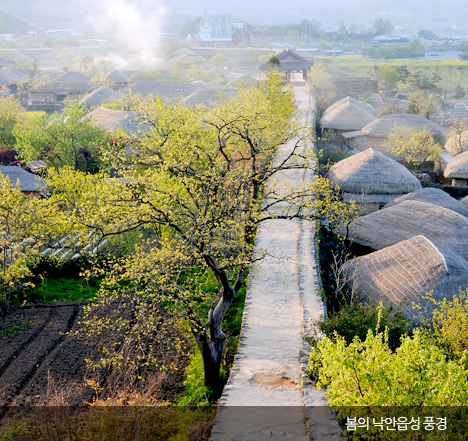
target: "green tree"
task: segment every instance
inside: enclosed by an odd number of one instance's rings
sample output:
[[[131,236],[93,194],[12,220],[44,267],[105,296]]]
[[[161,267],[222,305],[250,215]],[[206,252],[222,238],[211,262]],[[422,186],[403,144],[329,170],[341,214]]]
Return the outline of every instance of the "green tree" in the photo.
[[[313,94],[317,104],[318,113],[322,114],[336,96],[336,92],[335,87],[328,72],[323,64],[317,61],[310,69],[310,81],[313,87]]]
[[[225,55],[223,52],[218,52],[212,56],[209,60],[209,64],[212,68],[225,66],[227,62]]]
[[[16,125],[26,111],[21,105],[18,100],[12,97],[6,97],[0,96],[0,149],[10,149],[15,147],[16,141],[13,133]]]
[[[431,31],[426,30],[422,30],[417,33],[418,38],[429,40],[438,40],[439,38],[438,36]]]
[[[38,242],[31,240],[40,222],[40,214],[35,208],[34,201],[22,193],[19,184],[13,187],[8,178],[0,175],[0,251],[1,255],[0,264],[0,316],[2,320],[2,328],[6,328],[6,318],[12,295],[28,283],[21,283],[26,276],[31,275],[27,263],[31,255],[38,250]]]
[[[465,90],[462,85],[458,84],[454,86],[453,98],[456,99],[464,98],[466,95]]]
[[[92,311],[87,320],[90,329],[98,330],[103,326],[118,327],[129,339],[158,333],[158,316],[163,314],[183,318],[192,332],[203,358],[205,383],[215,390],[219,385],[220,368],[225,341],[223,318],[245,281],[249,265],[262,258],[262,250],[253,255],[256,228],[260,223],[270,219],[310,218],[325,216],[333,223],[345,222],[354,215],[354,206],[341,202],[326,180],[319,178],[313,183],[279,192],[276,176],[289,169],[314,168],[315,160],[312,151],[304,152],[299,141],[291,91],[283,89],[280,75],[273,70],[260,87],[240,91],[238,96],[209,111],[165,104],[158,100],[146,100],[141,104],[140,119],[151,127],[151,131],[135,137],[129,147],[135,154],[129,157],[119,146],[109,146],[108,154],[119,168],[127,185],[121,186],[111,199],[104,197],[96,200],[100,207],[93,210],[105,213],[109,203],[118,208],[137,224],[158,231],[158,239],[140,240],[134,253],[117,260],[103,270],[104,280],[101,286],[102,303],[117,301],[130,302],[135,306],[134,317],[148,317],[143,322],[124,318],[118,323],[96,320]],[[272,163],[278,146],[294,139],[298,140],[280,163]],[[202,287],[208,278],[215,284],[217,294],[208,298]],[[121,355],[110,350],[103,363],[122,364]],[[200,307],[201,300],[210,305],[208,312]],[[155,362],[146,355],[142,364]]]
[[[384,89],[384,96],[386,95],[386,91],[395,87],[398,83],[399,77],[397,70],[388,64],[383,64],[385,65],[380,66],[376,72],[375,76],[379,83]]]
[[[385,35],[390,33],[393,31],[394,27],[390,20],[381,18],[376,18],[374,21],[373,26],[375,30],[375,34],[378,36],[381,35]]]
[[[441,160],[442,149],[430,132],[425,126],[424,128],[407,126],[396,125],[385,139],[383,146],[393,154],[404,158],[410,164],[421,170],[424,163],[431,161],[437,162]]]
[[[340,40],[344,40],[348,32],[345,25],[343,21],[340,24],[340,25],[337,32],[339,34]]]
[[[29,123],[25,123],[23,127],[15,131],[15,135],[17,143],[17,150],[24,159],[29,160],[43,159],[57,169],[63,166],[69,166],[77,170],[96,170],[100,148],[108,142],[108,136],[105,131],[93,125],[86,115],[87,109],[78,107],[77,102],[67,102],[63,114],[55,114],[49,118],[42,115],[31,119]]]
[[[411,102],[408,107],[408,112],[411,113],[416,114],[429,118],[435,111],[439,106],[439,101],[434,93],[428,92],[425,90],[418,90],[407,95]]]
[[[200,31],[201,26],[203,23],[203,17],[199,16],[192,20],[188,20],[182,24],[181,28],[180,29],[180,33],[183,38],[187,38],[187,35],[191,35],[198,34]]]
[[[461,117],[459,118],[454,118],[451,123],[451,128],[452,128],[449,139],[453,140],[453,144],[450,149],[451,152],[455,153],[455,155],[462,153],[468,150],[468,121]]]

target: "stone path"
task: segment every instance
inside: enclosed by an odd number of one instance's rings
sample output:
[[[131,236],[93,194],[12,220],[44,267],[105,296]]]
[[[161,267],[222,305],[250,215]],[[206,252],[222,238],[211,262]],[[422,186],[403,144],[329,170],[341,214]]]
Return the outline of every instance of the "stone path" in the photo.
[[[327,440],[339,439],[340,430],[327,405],[323,392],[307,384],[304,371],[307,363],[307,349],[304,344],[303,335],[312,322],[324,314],[323,302],[318,295],[318,281],[315,257],[313,224],[295,219],[263,222],[257,233],[256,250],[268,250],[268,255],[257,265],[251,269],[244,313],[240,344],[229,380],[224,390],[211,437],[211,441],[283,440],[306,441],[312,438]],[[296,103],[302,112],[304,124],[310,124],[311,112],[310,96],[304,83],[295,83],[293,87]],[[279,179],[291,185],[299,184],[304,179],[313,179],[313,174],[308,175],[302,170],[286,171]],[[293,143],[282,146],[275,161],[279,161],[292,149]],[[313,148],[310,142],[304,148]]]

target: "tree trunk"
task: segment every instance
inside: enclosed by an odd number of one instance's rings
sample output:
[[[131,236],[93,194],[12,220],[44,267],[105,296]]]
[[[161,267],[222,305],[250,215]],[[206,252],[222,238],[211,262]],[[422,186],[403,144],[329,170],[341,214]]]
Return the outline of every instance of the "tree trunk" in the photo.
[[[219,339],[213,344],[206,340],[202,343],[200,348],[202,355],[204,370],[204,381],[206,386],[211,389],[213,398],[217,398],[220,394],[222,390],[222,384],[220,374],[220,370],[224,345],[225,337],[223,333],[223,338]]]

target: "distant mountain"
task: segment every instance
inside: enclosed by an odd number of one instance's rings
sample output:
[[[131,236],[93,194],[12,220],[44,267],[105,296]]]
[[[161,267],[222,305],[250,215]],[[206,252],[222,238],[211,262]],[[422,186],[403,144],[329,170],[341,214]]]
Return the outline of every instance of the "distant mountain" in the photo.
[[[230,14],[236,19],[256,24],[297,22],[304,18],[320,20],[327,30],[336,30],[342,20],[348,26],[355,23],[360,28],[370,29],[375,18],[381,17],[390,19],[394,25],[402,28],[429,29],[439,32],[455,30],[468,33],[468,3],[464,0],[372,0],[312,0],[305,2],[301,0],[280,1],[276,0],[243,0],[221,2],[216,0],[68,0],[0,0],[0,8],[17,18],[28,22],[38,30],[54,28],[85,28],[91,26],[88,18],[93,17],[93,23],[106,22],[115,13],[125,15],[130,21],[134,15],[132,11],[136,11],[149,19],[154,19],[154,15],[159,15],[159,22],[163,17],[161,10],[162,5],[186,19],[205,14]],[[121,28],[125,27],[125,21],[119,20],[116,27]]]

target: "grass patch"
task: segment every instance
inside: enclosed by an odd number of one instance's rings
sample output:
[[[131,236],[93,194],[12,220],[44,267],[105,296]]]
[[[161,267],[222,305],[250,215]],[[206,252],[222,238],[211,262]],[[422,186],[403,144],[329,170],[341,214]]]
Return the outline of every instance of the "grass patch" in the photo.
[[[184,391],[178,398],[175,404],[178,406],[194,406],[201,407],[210,405],[209,398],[211,394],[211,390],[204,385],[203,363],[201,353],[197,350],[193,355],[185,374],[185,382],[186,386]]]
[[[67,278],[62,277],[57,279],[44,279],[41,283],[36,283],[34,288],[31,288],[24,292],[22,296],[18,296],[17,301],[19,304],[25,301],[29,303],[40,303],[51,304],[57,302],[77,302],[88,301],[95,297],[100,285],[90,286],[85,279]]]
[[[31,322],[21,322],[17,323],[7,323],[6,329],[2,331],[0,331],[0,338],[2,338],[9,334],[12,334],[21,330],[29,326]]]

